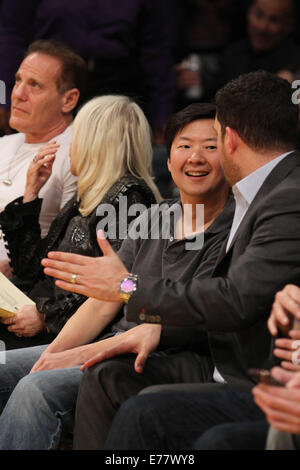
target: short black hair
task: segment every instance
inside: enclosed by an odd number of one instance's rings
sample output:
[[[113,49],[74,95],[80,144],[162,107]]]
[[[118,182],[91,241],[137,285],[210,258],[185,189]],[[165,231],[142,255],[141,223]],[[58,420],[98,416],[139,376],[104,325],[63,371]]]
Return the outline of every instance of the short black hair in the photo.
[[[228,83],[216,93],[217,118],[220,123],[223,137],[227,126],[235,130],[247,145],[257,151],[293,149],[298,147],[299,132],[298,127],[298,106],[292,103],[292,88],[289,82],[272,73],[261,70],[241,75]]]
[[[87,80],[88,74],[87,65],[84,59],[78,54],[67,44],[53,40],[45,40],[41,39],[30,44],[24,56],[24,58],[36,52],[53,57],[59,60],[62,64],[60,77],[58,79],[57,84],[57,88],[60,93],[63,93],[73,88],[78,88],[81,94],[85,91],[87,84]]]
[[[186,126],[192,122],[202,119],[215,119],[216,111],[216,106],[211,103],[193,103],[171,116],[167,122],[165,131],[164,135],[165,139],[165,143],[168,155],[170,155],[171,147],[174,139],[178,133],[180,131]]]

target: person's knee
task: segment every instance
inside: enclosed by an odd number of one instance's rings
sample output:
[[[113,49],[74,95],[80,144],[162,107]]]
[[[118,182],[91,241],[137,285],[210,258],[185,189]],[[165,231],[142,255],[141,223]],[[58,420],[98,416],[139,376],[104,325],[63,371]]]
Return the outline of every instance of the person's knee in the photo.
[[[41,381],[37,374],[29,374],[21,379],[16,386],[13,392],[10,397],[9,404],[20,411],[26,412],[30,413],[30,409],[39,408],[45,400],[44,395],[41,389]]]
[[[120,359],[112,360],[108,360],[93,366],[85,370],[81,385],[81,389],[92,391],[95,390],[104,389],[108,394],[112,394],[116,388],[120,391],[123,387],[127,388],[127,380],[134,371],[130,359],[125,361],[123,357]]]
[[[117,417],[117,421],[124,423],[128,420],[132,424],[138,422],[143,414],[145,402],[144,397],[140,397],[136,396],[125,401],[121,406],[118,412]]]
[[[215,426],[203,433],[195,442],[192,449],[201,450],[219,450],[232,449],[232,435],[231,437],[232,432],[230,423],[229,424],[221,425]]]
[[[149,403],[148,397],[144,396],[136,396],[129,399],[121,405],[110,429],[108,437],[105,446],[106,450],[118,449],[121,450],[129,450],[137,448],[143,448],[145,436],[148,436],[149,431],[151,435],[153,431],[153,424],[151,421],[151,416],[149,417],[148,413],[145,413],[146,407]]]
[[[259,421],[254,422],[241,422],[225,423],[212,427],[203,433],[195,442],[192,449],[199,450],[263,450],[265,446],[267,427],[267,423]]]
[[[110,361],[104,361],[104,362],[96,364],[93,366],[85,369],[82,380],[81,384],[81,388],[87,388],[91,390],[95,387],[98,388],[99,384],[107,381],[111,375],[111,378],[114,371],[113,363],[112,365]]]

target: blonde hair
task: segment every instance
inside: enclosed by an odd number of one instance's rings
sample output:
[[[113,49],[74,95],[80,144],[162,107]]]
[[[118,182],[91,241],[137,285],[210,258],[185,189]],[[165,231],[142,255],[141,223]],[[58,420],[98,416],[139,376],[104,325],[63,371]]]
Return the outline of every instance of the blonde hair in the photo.
[[[161,200],[161,196],[152,178],[152,148],[150,127],[144,114],[140,107],[126,96],[108,95],[95,98],[86,103],[77,114],[72,127],[72,154],[74,158],[78,180],[78,198],[80,202],[79,210],[83,216],[87,216],[95,209],[109,189],[128,172],[140,179],[143,179],[153,192],[157,200]]]

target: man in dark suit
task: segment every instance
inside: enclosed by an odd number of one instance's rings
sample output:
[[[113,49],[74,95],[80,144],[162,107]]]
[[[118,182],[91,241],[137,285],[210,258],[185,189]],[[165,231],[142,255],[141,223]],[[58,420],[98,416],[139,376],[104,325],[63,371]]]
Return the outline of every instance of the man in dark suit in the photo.
[[[290,86],[287,81],[266,72],[254,72],[240,77],[227,84],[216,96],[217,110],[216,128],[218,135],[218,144],[222,149],[222,164],[226,178],[232,187],[236,202],[236,209],[231,231],[215,268],[213,278],[199,281],[192,279],[186,283],[172,282],[168,279],[150,278],[145,274],[137,279],[130,275],[104,239],[101,244],[105,255],[101,260],[90,260],[70,254],[53,254],[52,259],[43,262],[46,267],[45,273],[64,280],[56,282],[60,287],[104,300],[114,301],[119,299],[124,280],[129,278],[127,317],[129,321],[156,323],[145,347],[145,343],[139,339],[121,343],[118,347],[100,354],[86,364],[86,368],[97,362],[102,362],[87,371],[83,379],[77,407],[77,436],[86,436],[92,431],[101,434],[101,417],[109,411],[111,419],[121,403],[122,368],[120,358],[102,363],[104,359],[126,352],[142,353],[144,364],[149,353],[156,346],[161,334],[161,325],[184,327],[200,326],[207,332],[214,369],[210,381],[217,387],[229,387],[249,391],[254,384],[246,372],[251,367],[264,367],[272,365],[271,338],[267,330],[267,320],[275,293],[288,283],[297,282],[300,274],[300,210],[299,201],[300,155],[296,150],[298,143],[298,107],[292,103]],[[115,385],[111,380],[113,369],[118,369],[118,379]],[[97,397],[100,392],[108,397],[106,405]],[[77,275],[76,283],[71,283],[72,273]],[[105,273],[96,281],[95,272]],[[78,449],[82,440],[78,437]],[[87,407],[87,401],[94,404]]]

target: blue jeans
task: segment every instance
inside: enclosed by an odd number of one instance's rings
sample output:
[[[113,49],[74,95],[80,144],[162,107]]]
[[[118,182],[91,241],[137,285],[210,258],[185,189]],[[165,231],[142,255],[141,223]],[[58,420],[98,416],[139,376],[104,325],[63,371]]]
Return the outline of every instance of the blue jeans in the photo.
[[[75,404],[82,375],[79,367],[44,371],[28,374],[46,347],[46,345],[14,350],[6,351],[6,364],[0,364],[0,410],[3,410],[0,419],[0,450],[39,450],[56,449],[60,442],[63,429],[72,429],[73,425]]]

